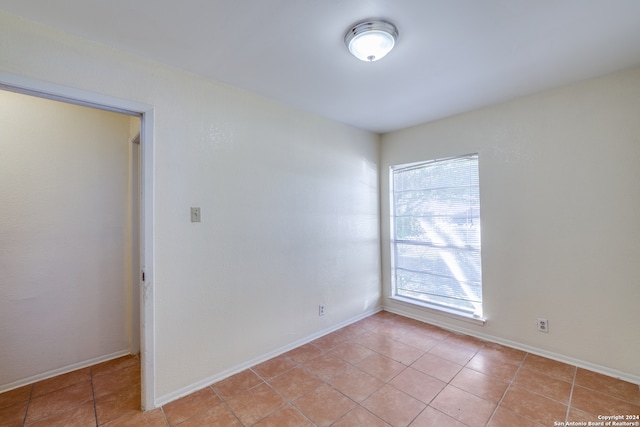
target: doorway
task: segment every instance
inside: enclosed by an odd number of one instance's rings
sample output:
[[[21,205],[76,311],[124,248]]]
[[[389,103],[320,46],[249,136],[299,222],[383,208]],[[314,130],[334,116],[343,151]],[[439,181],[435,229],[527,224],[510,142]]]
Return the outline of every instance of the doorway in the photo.
[[[91,364],[127,353],[140,353],[142,369],[142,408],[151,409],[155,406],[153,396],[153,331],[152,254],[151,127],[152,111],[150,107],[40,82],[0,75],[0,87],[13,97],[28,95],[27,105],[35,100],[58,103],[62,110],[83,111],[75,123],[62,125],[63,116],[68,113],[33,114],[24,122],[33,124],[8,138],[9,134],[3,131],[3,138],[19,155],[12,158],[13,168],[5,167],[4,206],[12,211],[4,219],[17,219],[13,225],[4,228],[0,251],[4,253],[5,293],[9,302],[14,321],[3,323],[17,329],[10,336],[5,329],[2,345],[6,350],[2,365],[15,372],[4,374],[9,380],[7,389]],[[50,130],[43,132],[38,124],[51,121],[55,129],[73,128],[78,136],[89,130],[101,136],[94,141],[85,141],[82,145]],[[127,137],[116,146],[103,143],[114,135]],[[45,145],[28,144],[28,137],[41,138]],[[38,360],[37,348],[47,355],[43,360]],[[106,119],[91,120],[98,115],[106,115]],[[5,179],[12,168],[12,179]],[[115,123],[117,130],[107,129]],[[1,247],[12,249],[11,255]],[[13,341],[7,344],[6,335]]]

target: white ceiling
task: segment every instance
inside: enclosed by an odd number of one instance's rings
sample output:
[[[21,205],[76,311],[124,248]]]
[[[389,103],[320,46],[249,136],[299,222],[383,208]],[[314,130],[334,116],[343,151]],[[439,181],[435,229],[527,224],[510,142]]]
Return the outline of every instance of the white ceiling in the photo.
[[[212,79],[258,93],[286,104],[364,129],[382,133],[437,119],[528,94],[640,65],[640,0],[111,0],[0,0],[0,10],[125,51],[197,73]],[[372,63],[362,62],[350,56],[343,43],[344,33],[356,22],[367,18],[384,18],[396,24],[400,34],[396,47],[385,59]]]

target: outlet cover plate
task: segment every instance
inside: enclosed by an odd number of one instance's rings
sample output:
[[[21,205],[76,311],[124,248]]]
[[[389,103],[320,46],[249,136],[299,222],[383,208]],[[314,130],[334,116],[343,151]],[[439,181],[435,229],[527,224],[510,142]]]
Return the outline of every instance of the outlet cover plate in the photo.
[[[540,332],[548,333],[549,326],[548,324],[548,320],[543,318],[537,318],[537,330]]]
[[[199,207],[191,207],[191,222],[201,222],[201,212]]]

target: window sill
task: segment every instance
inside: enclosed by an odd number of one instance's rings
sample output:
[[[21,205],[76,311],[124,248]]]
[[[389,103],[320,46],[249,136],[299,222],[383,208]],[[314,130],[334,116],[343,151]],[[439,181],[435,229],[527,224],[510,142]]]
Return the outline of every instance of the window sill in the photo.
[[[390,296],[389,298],[394,301],[423,309],[432,313],[458,320],[460,320],[477,325],[484,326],[486,322],[486,318],[477,317],[471,314],[468,315],[457,311],[419,301],[401,296]]]

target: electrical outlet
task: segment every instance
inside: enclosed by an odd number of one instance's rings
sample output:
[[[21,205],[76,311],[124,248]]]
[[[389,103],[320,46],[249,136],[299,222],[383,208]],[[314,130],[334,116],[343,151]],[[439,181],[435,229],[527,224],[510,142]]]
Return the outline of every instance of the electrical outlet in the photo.
[[[543,318],[537,318],[537,330],[540,332],[548,333],[549,326],[548,324],[548,320]]]
[[[320,316],[324,316],[325,314],[325,306],[324,304],[320,304],[318,308],[318,315]]]
[[[201,211],[199,207],[191,207],[191,222],[201,222]]]

